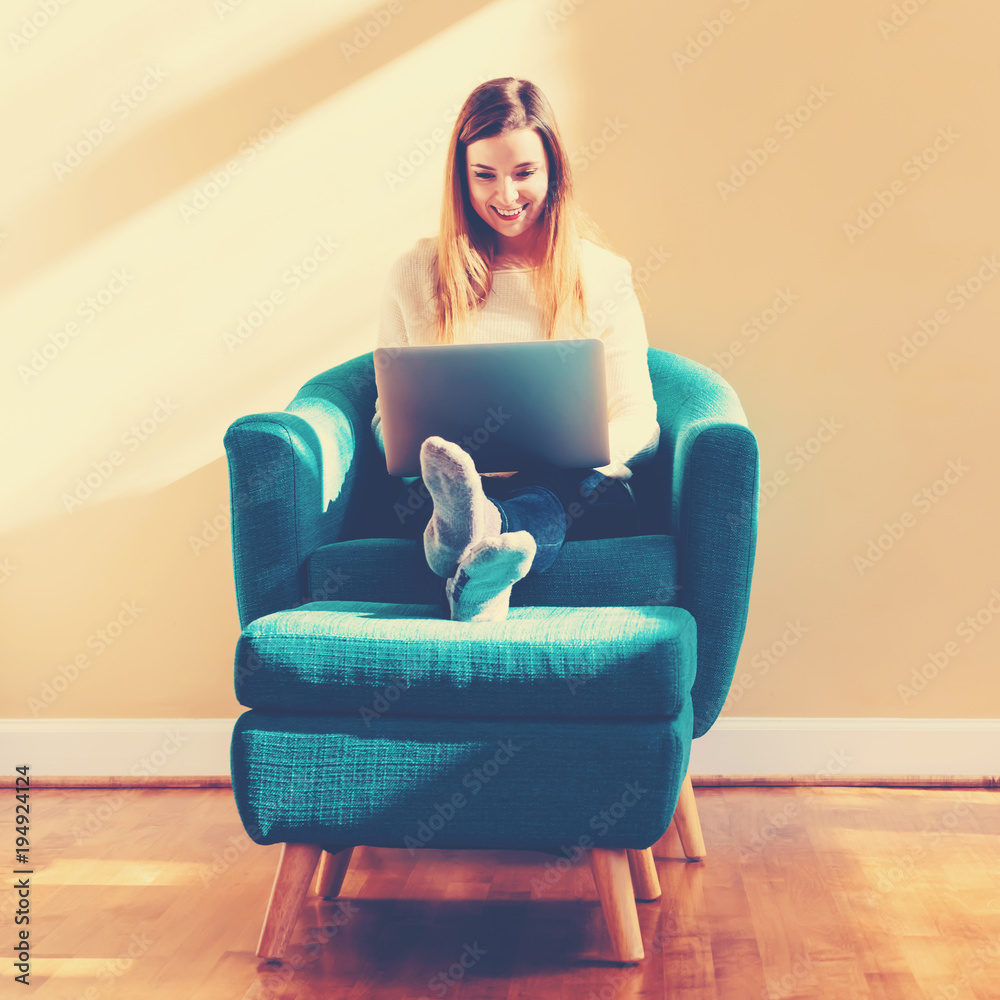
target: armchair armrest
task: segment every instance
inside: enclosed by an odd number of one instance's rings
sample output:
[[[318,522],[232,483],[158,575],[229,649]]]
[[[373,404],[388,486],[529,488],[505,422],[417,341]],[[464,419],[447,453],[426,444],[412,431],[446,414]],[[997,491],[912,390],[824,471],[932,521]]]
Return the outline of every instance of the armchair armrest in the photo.
[[[321,545],[341,540],[362,498],[366,460],[372,446],[370,424],[375,392],[371,352],[319,375],[303,386],[284,410],[242,416],[231,424],[224,437],[229,470],[234,570],[240,627],[261,616],[301,605],[305,592],[307,558]]]
[[[680,587],[676,603],[690,611],[697,623],[698,639],[697,677],[692,692],[695,737],[703,735],[715,722],[728,694],[745,629],[756,543],[759,478],[759,447],[735,392],[721,376],[694,361],[650,348],[649,363],[658,409],[661,437],[654,470],[655,478],[668,489],[671,500],[670,526],[677,543]]]

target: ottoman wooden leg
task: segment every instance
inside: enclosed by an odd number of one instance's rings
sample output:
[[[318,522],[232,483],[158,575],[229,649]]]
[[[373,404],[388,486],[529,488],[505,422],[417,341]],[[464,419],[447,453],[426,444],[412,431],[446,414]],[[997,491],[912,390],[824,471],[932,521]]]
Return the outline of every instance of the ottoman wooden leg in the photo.
[[[609,933],[615,959],[620,962],[634,963],[643,959],[644,953],[626,849],[610,849],[592,848],[589,858],[604,917]]]
[[[704,858],[706,851],[700,821],[697,810],[690,773],[685,776],[680,792],[674,816],[674,822],[686,857],[691,860],[700,860]]]
[[[640,850],[627,850],[628,861],[632,880],[635,899],[645,901],[651,901],[660,898],[661,890],[651,848]]]
[[[259,957],[269,960],[282,958],[301,910],[322,849],[319,844],[302,844],[284,843],[269,900],[257,951]]]
[[[317,872],[315,887],[316,894],[325,898],[334,898],[339,895],[347,872],[354,848],[348,847],[334,854],[324,851],[321,857]]]

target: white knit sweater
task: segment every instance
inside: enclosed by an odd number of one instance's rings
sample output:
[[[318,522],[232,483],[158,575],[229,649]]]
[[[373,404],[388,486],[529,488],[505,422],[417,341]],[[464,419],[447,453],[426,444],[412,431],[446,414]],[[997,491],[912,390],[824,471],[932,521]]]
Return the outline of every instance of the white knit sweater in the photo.
[[[647,337],[642,312],[631,281],[630,263],[586,240],[580,240],[581,268],[587,307],[586,337],[599,337],[604,341],[611,462],[596,471],[626,480],[632,477],[631,465],[654,456],[660,436],[647,362]],[[393,262],[385,289],[379,317],[378,346],[389,348],[433,343],[435,310],[433,283],[436,239],[423,238]],[[530,269],[494,271],[492,290],[470,332],[471,343],[490,343],[538,340],[542,335],[541,312],[533,290]],[[385,453],[377,399],[372,429],[381,450]]]

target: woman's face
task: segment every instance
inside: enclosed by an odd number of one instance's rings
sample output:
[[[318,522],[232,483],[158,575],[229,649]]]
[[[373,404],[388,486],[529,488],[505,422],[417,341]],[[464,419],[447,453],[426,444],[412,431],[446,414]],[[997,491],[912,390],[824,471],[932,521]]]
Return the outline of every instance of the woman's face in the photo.
[[[472,142],[466,149],[469,193],[475,212],[501,236],[500,250],[514,250],[527,245],[533,235],[532,230],[542,215],[548,187],[548,168],[545,150],[539,134],[533,129],[525,128]]]

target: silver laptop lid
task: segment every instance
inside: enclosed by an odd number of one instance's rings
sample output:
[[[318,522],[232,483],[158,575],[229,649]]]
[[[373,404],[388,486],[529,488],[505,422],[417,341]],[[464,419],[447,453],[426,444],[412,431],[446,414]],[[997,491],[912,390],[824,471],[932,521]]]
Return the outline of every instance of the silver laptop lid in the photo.
[[[564,468],[597,468],[610,462],[603,341],[594,339],[489,344],[436,345],[374,350],[374,361],[388,473],[395,476],[420,476],[419,450],[426,437],[437,435],[461,445],[472,457],[479,472],[516,471],[536,460]]]

